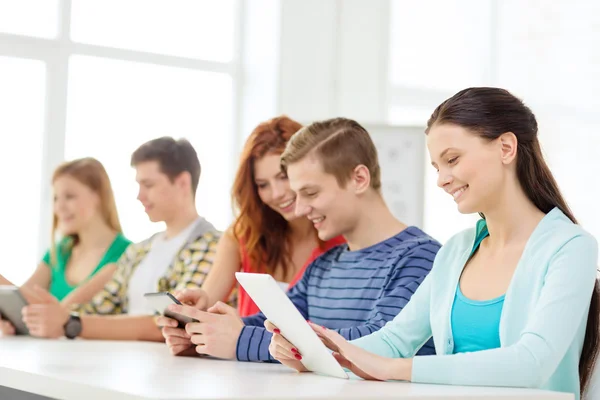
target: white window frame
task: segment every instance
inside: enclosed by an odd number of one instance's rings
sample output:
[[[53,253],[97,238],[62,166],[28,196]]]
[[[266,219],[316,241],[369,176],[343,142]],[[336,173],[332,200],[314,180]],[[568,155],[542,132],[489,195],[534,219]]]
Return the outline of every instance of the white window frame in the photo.
[[[39,258],[49,245],[52,220],[51,186],[50,182],[52,174],[57,165],[64,161],[67,107],[68,63],[71,55],[83,55],[99,57],[107,59],[138,62],[142,63],[228,74],[233,80],[233,118],[234,152],[238,149],[243,136],[240,130],[240,109],[242,102],[241,65],[244,0],[234,0],[234,45],[232,61],[226,62],[218,62],[139,51],[73,42],[70,36],[72,0],[60,0],[59,5],[57,37],[51,39],[34,37],[17,34],[0,33],[0,56],[39,60],[46,64],[46,94],[41,171],[40,216],[39,230],[36,246]]]

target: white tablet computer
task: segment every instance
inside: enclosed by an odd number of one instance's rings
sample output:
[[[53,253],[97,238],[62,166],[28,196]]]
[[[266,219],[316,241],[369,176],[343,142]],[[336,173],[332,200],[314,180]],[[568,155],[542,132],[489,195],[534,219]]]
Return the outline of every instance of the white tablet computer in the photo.
[[[297,347],[302,357],[302,364],[310,371],[330,376],[349,379],[346,373],[299,312],[286,294],[278,285],[271,275],[237,272],[235,276],[244,289],[268,319],[280,329],[283,336]]]

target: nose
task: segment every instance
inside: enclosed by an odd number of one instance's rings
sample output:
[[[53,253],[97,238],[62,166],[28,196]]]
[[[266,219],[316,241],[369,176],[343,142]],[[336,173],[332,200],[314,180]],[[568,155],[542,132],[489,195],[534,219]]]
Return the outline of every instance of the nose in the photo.
[[[142,202],[145,196],[143,195],[143,191],[141,187],[140,187],[138,191],[137,200],[141,202]]]
[[[296,200],[295,215],[299,217],[306,216],[310,213],[311,209],[311,207],[299,197],[297,197]]]
[[[282,182],[276,182],[272,184],[272,195],[274,200],[279,200],[283,199],[285,195],[287,190],[286,185]]]
[[[438,177],[437,182],[438,187],[443,188],[452,182],[452,176],[449,172],[444,170],[440,170],[438,173]]]
[[[58,213],[65,210],[65,202],[59,199],[56,199],[54,203],[54,209],[56,213]]]

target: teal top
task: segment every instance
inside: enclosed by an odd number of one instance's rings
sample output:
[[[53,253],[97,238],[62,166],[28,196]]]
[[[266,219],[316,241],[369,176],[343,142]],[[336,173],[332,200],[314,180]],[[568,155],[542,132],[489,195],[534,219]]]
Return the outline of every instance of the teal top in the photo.
[[[485,350],[492,349],[500,347],[500,335],[499,331],[500,321],[505,295],[490,300],[482,301],[473,300],[464,296],[461,290],[460,283],[457,286],[456,292],[451,313],[451,325],[454,342],[453,354]],[[471,253],[471,257],[479,247],[480,243],[489,235],[486,224],[480,224],[477,236]]]
[[[465,297],[458,286],[456,292],[451,316],[452,332],[454,339],[454,345],[453,354],[485,350],[492,349],[500,347],[500,336],[499,332],[500,320],[505,296],[503,295],[494,299],[483,301],[472,300]]]
[[[377,332],[353,341],[357,346],[385,357],[412,357],[412,381],[419,383],[490,386],[525,387],[572,393],[576,399],[580,399],[579,374],[579,361],[584,341],[590,302],[596,278],[598,257],[598,242],[580,226],[573,223],[558,208],[554,208],[540,222],[528,240],[506,292],[499,328],[500,348],[474,352],[454,354],[454,339],[450,321],[452,304],[463,267],[471,254],[476,235],[476,229],[469,229],[452,237],[438,252],[432,270],[400,313]],[[436,355],[415,357],[416,351],[433,336]]]
[[[60,301],[65,298],[68,294],[79,286],[79,284],[71,285],[66,278],[66,269],[72,250],[72,239],[68,237],[61,240],[56,246],[56,264],[52,264],[51,259],[50,251],[47,251],[43,258],[43,262],[51,269],[51,278],[49,292]],[[106,265],[117,262],[131,242],[120,233],[118,233],[113,241],[96,267],[90,274],[86,280],[92,277]]]

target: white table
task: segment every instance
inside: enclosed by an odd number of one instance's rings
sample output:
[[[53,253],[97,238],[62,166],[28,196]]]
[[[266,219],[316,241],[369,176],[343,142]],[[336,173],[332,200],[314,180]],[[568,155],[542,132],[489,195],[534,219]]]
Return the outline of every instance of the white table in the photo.
[[[120,400],[165,399],[171,400],[182,399],[308,399],[312,400],[343,399],[466,400],[573,400],[572,395],[536,390],[504,388],[466,387],[416,384],[397,382],[370,382],[358,380],[345,380],[309,374],[299,374],[280,365],[272,364],[226,361],[204,358],[184,358],[171,356],[163,344],[136,342],[45,340],[20,337],[0,338],[0,386],[58,399],[111,399]]]

